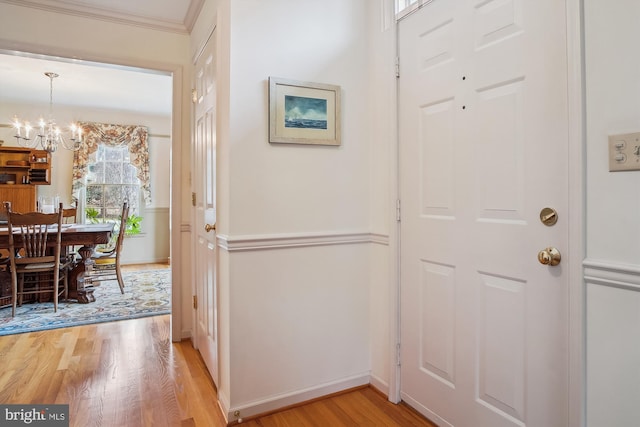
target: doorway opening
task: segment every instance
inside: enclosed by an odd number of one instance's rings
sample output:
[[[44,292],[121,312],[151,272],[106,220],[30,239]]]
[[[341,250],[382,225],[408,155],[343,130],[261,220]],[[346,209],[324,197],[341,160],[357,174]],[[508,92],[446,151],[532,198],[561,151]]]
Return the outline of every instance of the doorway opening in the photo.
[[[174,76],[172,72],[34,54],[0,49],[0,57],[3,65],[0,69],[0,78],[3,88],[0,95],[0,140],[3,147],[20,146],[10,122],[12,117],[17,116],[33,122],[49,113],[50,94],[52,99],[52,115],[63,130],[69,123],[80,121],[144,126],[148,129],[149,163],[152,196],[150,204],[141,204],[139,215],[142,219],[141,233],[126,239],[123,251],[123,263],[126,269],[153,267],[156,271],[163,264],[169,272],[168,304],[171,311],[171,239],[170,232],[172,191],[171,174],[165,173],[173,167],[171,162],[174,134],[172,129]],[[51,185],[37,185],[37,197],[57,197],[67,207],[74,202],[71,191],[71,181],[73,166],[73,152],[60,148],[52,154]],[[59,75],[51,94],[44,72],[54,72]]]

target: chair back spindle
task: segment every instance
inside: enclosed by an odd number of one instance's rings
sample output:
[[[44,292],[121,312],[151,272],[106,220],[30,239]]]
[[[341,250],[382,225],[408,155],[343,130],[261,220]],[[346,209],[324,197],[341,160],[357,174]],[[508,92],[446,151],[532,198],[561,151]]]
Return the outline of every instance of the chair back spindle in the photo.
[[[49,292],[53,293],[54,311],[57,311],[58,297],[61,292],[67,294],[66,264],[60,263],[62,219],[62,204],[57,213],[44,213],[36,212],[20,213],[12,212],[8,202],[5,206],[7,213],[10,268],[12,279],[12,296],[13,302],[12,315],[15,315],[16,305],[19,295],[21,304],[22,295]],[[27,276],[33,282],[35,287],[28,291],[24,284]],[[44,277],[49,277],[50,286],[45,286],[38,283]],[[60,285],[60,279],[65,280],[61,289]],[[50,276],[40,274],[49,272]]]

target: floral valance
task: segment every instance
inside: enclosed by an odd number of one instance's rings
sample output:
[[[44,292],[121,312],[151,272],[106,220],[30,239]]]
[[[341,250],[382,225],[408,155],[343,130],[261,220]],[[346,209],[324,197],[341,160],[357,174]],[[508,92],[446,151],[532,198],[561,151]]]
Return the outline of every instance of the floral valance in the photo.
[[[83,129],[83,141],[79,150],[74,152],[74,159],[72,189],[73,196],[78,200],[80,190],[85,187],[85,183],[90,155],[96,152],[100,143],[113,147],[127,144],[130,155],[131,164],[137,168],[137,176],[140,181],[146,206],[151,203],[148,139],[148,132],[146,127],[137,125],[124,125],[83,122],[77,123]]]

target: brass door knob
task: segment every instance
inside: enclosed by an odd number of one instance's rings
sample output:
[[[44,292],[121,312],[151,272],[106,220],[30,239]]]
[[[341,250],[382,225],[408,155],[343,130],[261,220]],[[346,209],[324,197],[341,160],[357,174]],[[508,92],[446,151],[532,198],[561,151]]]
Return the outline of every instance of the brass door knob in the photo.
[[[555,266],[561,263],[561,254],[556,248],[552,247],[547,248],[542,250],[538,253],[538,261],[544,265]]]
[[[215,223],[213,224],[205,224],[205,230],[207,233],[213,230],[214,232],[216,229],[216,225]]]

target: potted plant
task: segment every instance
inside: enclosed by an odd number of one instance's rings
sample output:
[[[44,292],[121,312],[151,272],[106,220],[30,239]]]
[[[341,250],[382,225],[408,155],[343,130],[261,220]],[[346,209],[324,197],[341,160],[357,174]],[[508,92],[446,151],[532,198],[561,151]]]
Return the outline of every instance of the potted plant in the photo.
[[[131,236],[139,234],[141,230],[142,217],[134,214],[131,214],[127,217],[125,233],[126,236]],[[105,220],[100,217],[100,211],[94,208],[85,208],[85,214],[87,222],[93,224],[104,222]],[[102,249],[108,249],[114,247],[117,237],[119,229],[119,223],[116,222],[113,234],[109,243],[105,245]],[[112,221],[111,219],[106,221]]]
[[[141,231],[141,227],[142,217],[134,214],[132,214],[127,217],[125,233],[127,236],[138,235]]]

